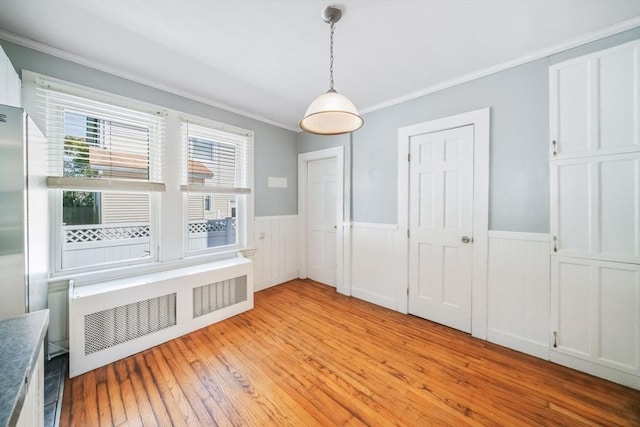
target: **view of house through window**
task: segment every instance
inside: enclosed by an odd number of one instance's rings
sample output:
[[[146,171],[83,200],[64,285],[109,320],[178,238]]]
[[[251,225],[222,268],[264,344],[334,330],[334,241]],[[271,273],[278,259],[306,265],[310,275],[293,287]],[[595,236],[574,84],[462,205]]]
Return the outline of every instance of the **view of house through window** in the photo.
[[[246,192],[244,180],[245,173],[243,160],[247,148],[244,139],[233,134],[228,134],[201,126],[185,123],[185,134],[187,153],[187,218],[188,250],[191,251],[239,244],[238,227],[238,209]]]
[[[235,210],[236,202],[236,195],[230,194],[223,194],[189,193],[188,198],[188,250],[195,250],[220,246],[235,245],[237,240]],[[212,186],[218,184],[223,184],[228,187],[235,185],[236,173],[235,146],[231,144],[225,144],[200,137],[188,136],[188,181],[190,185]]]
[[[62,269],[92,265],[149,257],[151,252],[150,239],[150,194],[129,192],[75,191],[62,191]],[[149,179],[148,156],[148,128],[98,118],[75,112],[64,112],[65,132],[63,165],[64,177],[127,179]],[[132,136],[144,144],[132,145],[128,144]]]
[[[185,118],[181,113],[75,86],[42,77],[36,84],[36,93],[41,121],[48,139],[49,170],[47,183],[52,195],[52,240],[55,244],[52,271],[56,273],[101,271],[119,266],[143,264],[159,261],[164,254],[181,257],[175,247],[166,252],[160,250],[161,234],[177,237],[178,229],[160,230],[160,223],[183,224],[184,255],[235,250],[246,243],[248,222],[252,210],[253,132],[195,117]],[[164,157],[164,147],[173,142],[165,139],[165,126],[180,126],[182,155]],[[182,219],[177,208],[164,203],[177,195],[177,190],[183,194]],[[181,187],[168,188],[164,183],[165,173],[172,178],[182,175]],[[166,118],[180,114],[179,124]]]

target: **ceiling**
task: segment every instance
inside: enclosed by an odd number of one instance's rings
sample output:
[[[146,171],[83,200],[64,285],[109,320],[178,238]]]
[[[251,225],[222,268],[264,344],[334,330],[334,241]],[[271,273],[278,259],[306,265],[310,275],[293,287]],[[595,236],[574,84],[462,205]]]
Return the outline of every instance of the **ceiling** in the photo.
[[[561,45],[571,46],[596,34],[607,34],[616,29],[640,25],[640,0],[475,0],[375,1],[343,0],[339,2],[291,0],[268,1],[144,0],[0,0],[0,37],[7,39],[139,82],[294,130],[310,102],[328,88],[328,25],[320,18],[325,6],[335,3],[343,8],[343,16],[335,30],[335,88],[351,99],[361,112],[368,112],[509,63],[513,64]]]

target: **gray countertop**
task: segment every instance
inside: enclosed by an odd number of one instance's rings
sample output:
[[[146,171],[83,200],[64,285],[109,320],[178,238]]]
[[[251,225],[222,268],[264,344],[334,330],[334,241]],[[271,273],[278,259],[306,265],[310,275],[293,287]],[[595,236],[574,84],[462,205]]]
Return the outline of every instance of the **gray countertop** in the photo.
[[[43,310],[0,321],[0,427],[13,425],[17,422],[29,386],[28,381],[38,361],[38,357],[49,322],[49,310]]]

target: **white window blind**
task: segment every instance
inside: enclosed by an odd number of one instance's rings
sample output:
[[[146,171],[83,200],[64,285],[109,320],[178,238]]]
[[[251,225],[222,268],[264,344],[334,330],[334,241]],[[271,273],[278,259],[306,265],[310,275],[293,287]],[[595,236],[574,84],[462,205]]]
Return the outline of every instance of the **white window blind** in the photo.
[[[251,132],[237,129],[230,130],[207,127],[187,121],[183,121],[182,127],[186,156],[186,162],[184,170],[184,180],[187,184],[181,186],[182,191],[201,193],[210,193],[243,194],[251,192],[251,184],[249,180],[249,172],[253,166],[252,159],[253,136]]]
[[[49,142],[49,176],[48,187],[80,190],[157,191],[164,191],[166,187],[162,184],[163,144],[165,121],[162,113],[149,110],[130,108],[91,98],[79,93],[78,89],[40,79],[36,88],[39,115]]]

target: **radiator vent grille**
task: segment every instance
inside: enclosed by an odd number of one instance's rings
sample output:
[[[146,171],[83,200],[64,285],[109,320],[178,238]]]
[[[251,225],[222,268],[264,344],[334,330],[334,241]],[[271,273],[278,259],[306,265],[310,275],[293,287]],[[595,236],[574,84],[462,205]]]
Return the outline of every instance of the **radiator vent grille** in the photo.
[[[84,329],[85,339],[85,356],[96,352],[172,326],[176,325],[176,293],[149,299],[85,315]]]
[[[246,276],[243,276],[235,278],[213,283],[198,287],[193,288],[193,319],[215,311],[247,300],[247,280]]]

